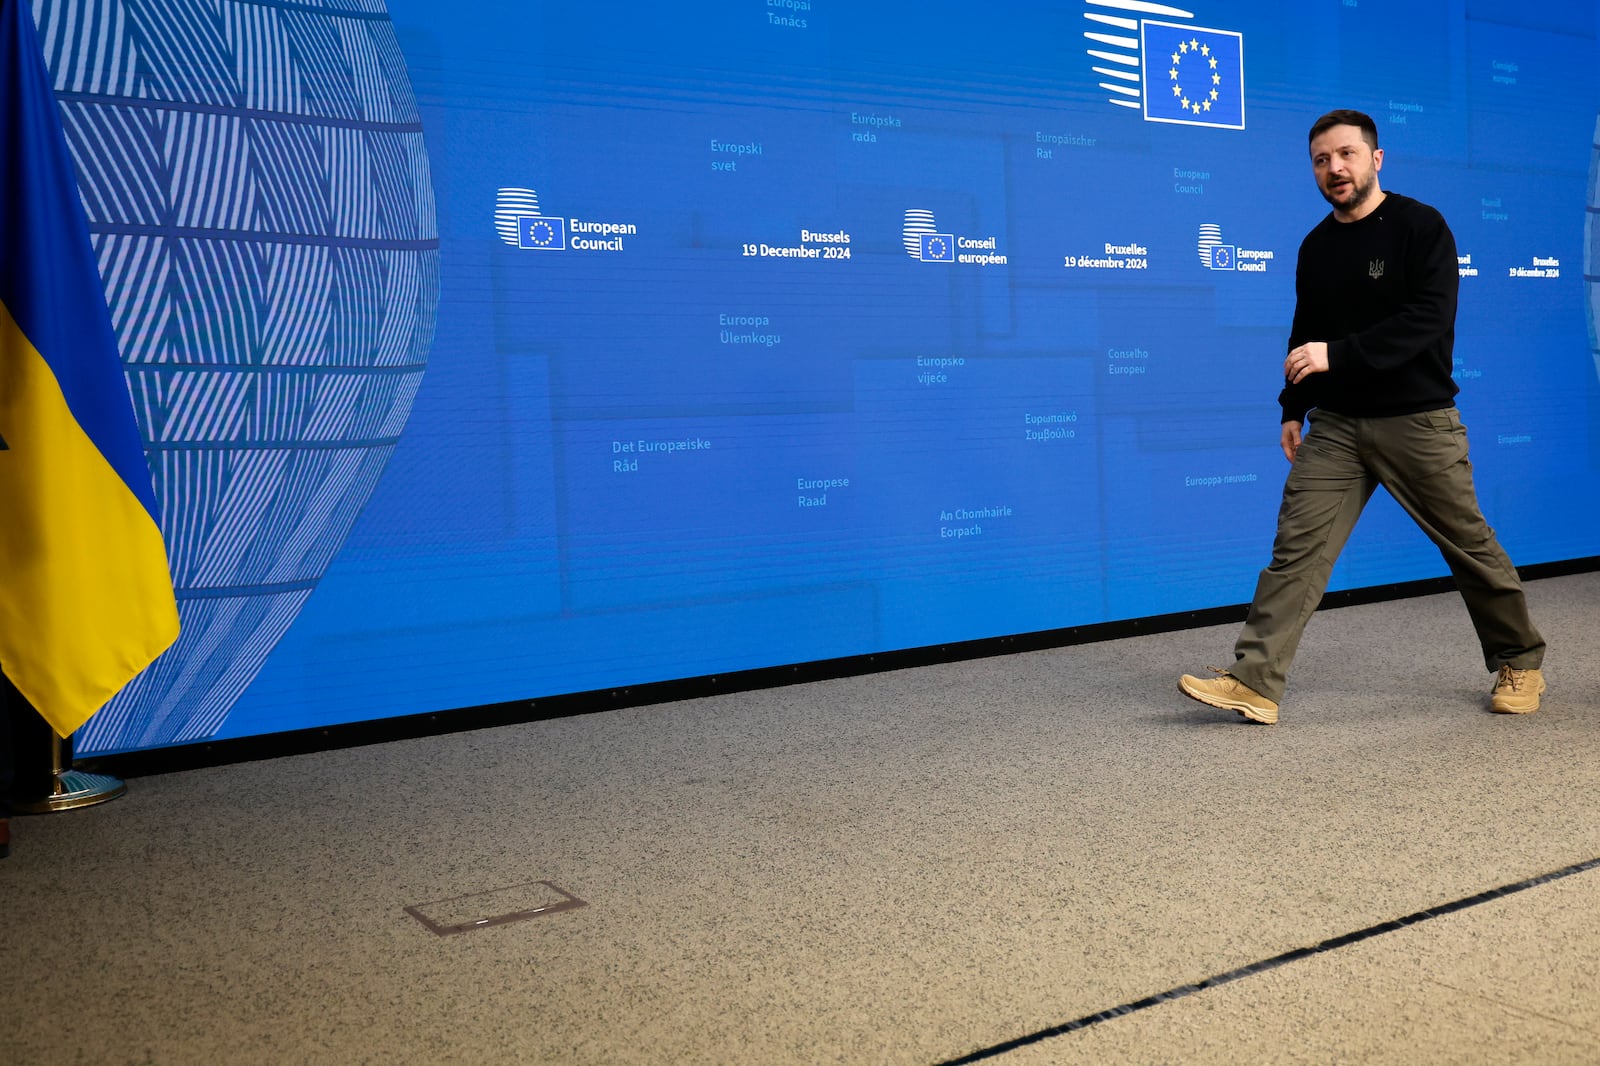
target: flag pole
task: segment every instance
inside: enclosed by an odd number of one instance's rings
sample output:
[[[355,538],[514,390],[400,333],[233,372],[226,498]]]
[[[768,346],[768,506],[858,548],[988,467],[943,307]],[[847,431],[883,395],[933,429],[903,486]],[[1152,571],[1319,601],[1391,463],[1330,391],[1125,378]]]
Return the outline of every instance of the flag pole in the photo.
[[[70,755],[64,751],[65,741],[50,730],[48,742],[51,772],[49,793],[38,799],[14,801],[13,808],[17,813],[38,814],[82,808],[116,799],[126,793],[126,783],[115,777],[78,770],[70,767]]]
[[[0,673],[0,727],[10,731],[14,758],[17,762],[11,806],[16,814],[40,814],[89,806],[115,799],[125,793],[126,785],[118,778],[73,769],[71,740],[63,740],[33,708],[4,673]],[[43,773],[47,758],[49,767],[48,777]]]

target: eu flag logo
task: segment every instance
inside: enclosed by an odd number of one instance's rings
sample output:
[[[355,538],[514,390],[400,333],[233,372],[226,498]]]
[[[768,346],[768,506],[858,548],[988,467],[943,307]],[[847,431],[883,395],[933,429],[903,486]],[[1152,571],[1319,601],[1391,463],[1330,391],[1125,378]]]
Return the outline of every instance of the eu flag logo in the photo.
[[[566,246],[564,218],[533,215],[517,216],[518,247],[524,249],[551,250],[563,250]]]
[[[954,262],[955,251],[953,234],[928,233],[920,235],[920,260],[926,262]]]
[[[1146,20],[1141,21],[1144,119],[1154,121],[1244,130],[1244,107],[1242,35],[1237,32]]]

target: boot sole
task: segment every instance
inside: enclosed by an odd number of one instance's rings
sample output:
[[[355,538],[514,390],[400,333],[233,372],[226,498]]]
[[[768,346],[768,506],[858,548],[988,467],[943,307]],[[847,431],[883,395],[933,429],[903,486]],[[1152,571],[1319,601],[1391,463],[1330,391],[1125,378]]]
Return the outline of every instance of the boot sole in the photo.
[[[1278,716],[1276,711],[1240,701],[1226,700],[1192,689],[1180,678],[1179,685],[1180,691],[1191,698],[1214,708],[1233,711],[1250,721],[1260,724],[1277,724]]]

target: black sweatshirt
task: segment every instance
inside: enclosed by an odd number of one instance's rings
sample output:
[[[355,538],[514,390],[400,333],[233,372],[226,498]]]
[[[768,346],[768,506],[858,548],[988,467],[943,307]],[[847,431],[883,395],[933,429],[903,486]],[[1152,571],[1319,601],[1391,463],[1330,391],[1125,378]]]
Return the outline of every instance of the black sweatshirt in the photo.
[[[1452,377],[1452,355],[1459,280],[1456,245],[1447,224],[1438,210],[1406,196],[1388,192],[1378,207],[1360,221],[1343,223],[1330,214],[1302,240],[1296,271],[1296,306],[1288,349],[1316,340],[1328,343],[1329,371],[1310,375],[1296,385],[1286,385],[1279,397],[1283,421],[1304,421],[1307,410],[1318,407],[1351,417],[1389,417],[1451,407],[1458,388]]]

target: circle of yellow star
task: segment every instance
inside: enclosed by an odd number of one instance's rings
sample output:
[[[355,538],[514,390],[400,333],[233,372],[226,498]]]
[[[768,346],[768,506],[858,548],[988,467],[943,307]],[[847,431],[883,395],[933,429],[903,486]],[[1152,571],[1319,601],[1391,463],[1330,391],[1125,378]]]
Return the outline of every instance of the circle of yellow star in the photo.
[[[1212,72],[1210,77],[1211,85],[1216,86],[1221,84],[1217,58],[1212,55],[1208,44],[1202,44],[1196,39],[1180,42],[1178,51],[1171,54],[1172,65],[1169,71],[1169,78],[1173,83],[1173,95],[1179,100],[1180,110],[1195,115],[1211,111],[1214,102],[1220,100],[1220,93],[1215,87],[1210,90],[1208,96],[1197,100],[1189,99],[1179,79],[1183,57],[1191,53],[1207,58],[1208,67]]]

